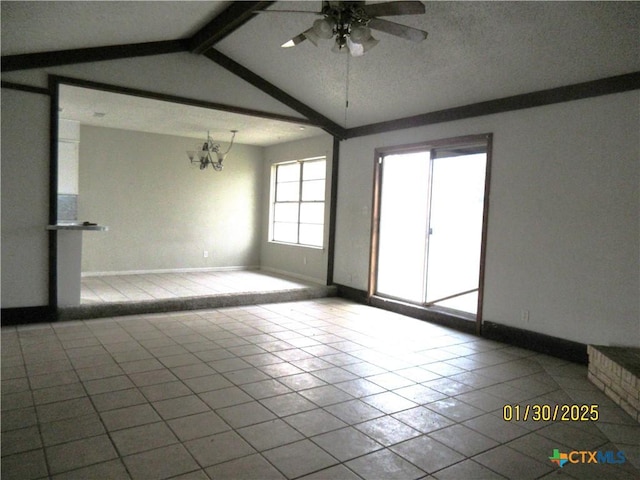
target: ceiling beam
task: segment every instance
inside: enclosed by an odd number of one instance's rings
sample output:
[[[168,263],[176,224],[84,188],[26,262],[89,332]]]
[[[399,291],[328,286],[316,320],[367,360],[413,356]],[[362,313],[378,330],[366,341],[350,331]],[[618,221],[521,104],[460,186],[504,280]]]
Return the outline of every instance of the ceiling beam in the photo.
[[[1,68],[4,72],[90,62],[174,53],[188,51],[188,41],[181,39],[172,40],[119,45],[95,47],[35,53],[1,56]]]
[[[263,10],[275,2],[273,1],[234,1],[223,11],[215,17],[206,25],[193,35],[189,40],[189,49],[192,53],[201,54],[255,16],[255,12]]]
[[[1,81],[1,88],[6,88],[26,92],[40,94],[49,96],[50,92],[48,88],[32,86],[28,85],[5,81]]]
[[[253,17],[257,11],[263,10],[274,2],[270,1],[243,1],[233,3],[190,38],[151,42],[94,47],[1,56],[1,70],[5,72],[82,63],[148,56],[190,51],[196,53],[201,53],[241,26]]]
[[[126,95],[162,101],[203,108],[256,117],[302,125],[317,126],[312,122],[307,119],[278,114],[213,102],[144,90],[69,77],[54,75],[49,76],[54,85],[62,84]],[[43,90],[36,93],[45,93]],[[12,84],[7,86],[9,87],[16,85]],[[49,88],[45,90],[49,94]],[[7,82],[2,82],[3,86]]]
[[[292,109],[303,115],[313,122],[319,127],[340,139],[346,138],[346,129],[301,102],[240,64],[216,50],[212,48],[202,54],[216,63],[287,106]]]
[[[352,138],[452,121],[541,106],[640,89],[640,72],[633,72],[627,74],[565,86],[476,103],[392,120],[350,128],[346,130],[347,138]]]

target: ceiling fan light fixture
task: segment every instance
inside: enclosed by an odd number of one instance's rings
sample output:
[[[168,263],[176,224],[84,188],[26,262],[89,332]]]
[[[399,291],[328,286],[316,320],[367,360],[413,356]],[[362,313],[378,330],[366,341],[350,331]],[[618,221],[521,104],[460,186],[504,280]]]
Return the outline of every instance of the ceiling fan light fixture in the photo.
[[[347,45],[350,51],[353,56],[361,56],[366,52],[378,44],[378,40],[372,37],[371,31],[368,27],[360,25],[356,25],[351,28],[350,33],[347,39]]]
[[[365,26],[357,25],[353,25],[350,29],[349,36],[352,42],[357,43],[362,43],[366,38],[371,37],[370,29]]]
[[[371,36],[371,29],[386,33],[415,42],[423,41],[427,36],[427,32],[416,28],[379,18],[381,16],[425,14],[425,5],[419,0],[392,0],[367,4],[363,1],[323,1],[320,14],[325,18],[315,20],[312,27],[288,41],[281,47],[292,47],[308,39],[317,46],[320,39],[329,39],[335,37],[332,51],[338,53],[350,52],[354,56],[361,56],[380,42]],[[307,11],[299,11],[295,12],[308,13]]]
[[[327,18],[319,19],[315,21],[312,28],[314,32],[319,38],[326,39],[330,39],[334,34],[334,23]]]
[[[349,51],[352,56],[357,57],[364,55],[365,52],[362,44],[353,41],[349,38],[347,38],[347,46]]]
[[[379,42],[380,41],[376,39],[370,35],[369,38],[368,38],[361,43],[365,52],[376,46]]]

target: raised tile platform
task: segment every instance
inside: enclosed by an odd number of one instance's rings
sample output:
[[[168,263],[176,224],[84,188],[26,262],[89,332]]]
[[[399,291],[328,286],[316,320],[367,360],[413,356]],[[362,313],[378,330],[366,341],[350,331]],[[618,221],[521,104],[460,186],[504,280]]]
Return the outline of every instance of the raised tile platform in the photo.
[[[589,359],[588,378],[593,383],[637,421],[640,423],[640,348],[588,345],[588,352]]]
[[[337,290],[335,286],[310,285],[304,288],[298,288],[268,291],[244,292],[151,300],[107,303],[97,304],[86,304],[78,306],[58,308],[58,320],[71,320],[99,318],[156,313],[235,307],[262,304],[279,303],[332,297],[337,295]]]

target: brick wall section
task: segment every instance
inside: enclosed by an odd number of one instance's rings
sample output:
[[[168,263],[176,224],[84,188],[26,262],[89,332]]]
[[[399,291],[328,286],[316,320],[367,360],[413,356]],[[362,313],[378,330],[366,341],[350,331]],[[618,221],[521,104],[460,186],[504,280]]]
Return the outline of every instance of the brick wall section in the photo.
[[[589,345],[588,350],[589,361],[588,374],[589,380],[600,389],[617,404],[621,407],[640,424],[640,381],[635,363],[635,357],[640,355],[640,349],[624,349],[620,347],[604,347]],[[631,358],[634,365],[626,365],[625,360]]]

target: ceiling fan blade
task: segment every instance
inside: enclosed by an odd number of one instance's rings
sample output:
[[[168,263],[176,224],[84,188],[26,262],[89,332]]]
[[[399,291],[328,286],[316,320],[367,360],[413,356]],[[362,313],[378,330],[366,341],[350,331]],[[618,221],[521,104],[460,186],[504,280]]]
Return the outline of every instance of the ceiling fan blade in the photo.
[[[263,10],[255,12],[253,12],[257,14],[270,13],[292,13],[296,14],[315,15],[323,15],[322,12],[311,11],[299,10],[292,10],[281,9],[277,10]]]
[[[299,44],[307,39],[307,38],[304,33],[300,33],[302,34],[297,35],[281,45],[282,48],[288,48],[293,47]]]
[[[423,3],[419,1],[394,1],[392,2],[388,2],[375,4],[365,5],[362,8],[366,14],[370,17],[414,14],[425,14],[425,7]]]
[[[288,48],[296,46],[304,41],[308,39],[310,41],[316,46],[318,46],[317,42],[319,38],[313,28],[310,28],[281,45],[282,48]]]
[[[427,32],[411,27],[399,24],[382,19],[372,18],[367,25],[370,28],[407,39],[416,42],[423,41],[428,36]]]

